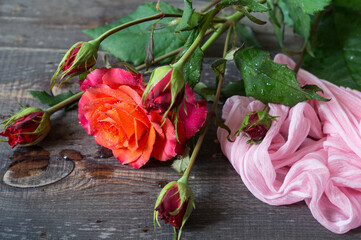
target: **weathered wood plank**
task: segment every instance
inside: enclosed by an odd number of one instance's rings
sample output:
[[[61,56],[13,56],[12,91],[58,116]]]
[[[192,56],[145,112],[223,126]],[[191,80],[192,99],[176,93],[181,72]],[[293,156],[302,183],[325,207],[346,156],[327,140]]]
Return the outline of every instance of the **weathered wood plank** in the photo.
[[[54,183],[36,188],[14,188],[0,181],[0,239],[172,239],[172,229],[167,225],[153,233],[152,209],[156,198],[162,186],[167,182],[178,179],[178,175],[170,167],[171,162],[161,162],[154,160],[139,170],[120,164],[114,157],[100,158],[100,147],[96,145],[94,139],[85,132],[77,122],[77,112],[73,110],[65,113],[57,113],[53,120],[53,127],[49,136],[40,146],[50,153],[50,163],[54,161],[65,162],[60,153],[64,149],[72,149],[81,153],[84,159],[74,162],[75,168],[69,175]],[[92,27],[112,21],[136,9],[137,4],[146,2],[139,0],[132,1],[90,0],[73,1],[41,0],[2,0],[0,7],[0,78],[0,121],[20,109],[16,102],[29,106],[44,107],[27,93],[28,90],[48,90],[49,80],[62,56],[57,54],[77,41],[87,39],[80,31],[83,28]],[[305,204],[300,203],[289,206],[270,206],[259,201],[248,191],[235,171],[222,154],[216,138],[216,128],[213,124],[208,133],[191,177],[190,183],[195,195],[196,208],[189,220],[183,233],[183,239],[353,239],[361,237],[361,230],[357,229],[341,236],[333,234],[321,226],[313,217]],[[0,144],[0,173],[1,179],[11,163],[13,150],[5,144]],[[276,52],[275,38],[270,35],[271,30],[267,27],[257,28],[257,34],[268,49]],[[213,59],[208,59],[202,78],[210,84],[214,76],[208,68]],[[232,63],[227,70],[227,80],[237,80],[240,76]],[[77,81],[72,81],[66,86],[74,92],[77,88]],[[182,7],[182,0],[166,1]],[[194,1],[198,7],[207,1]],[[289,42],[294,48],[294,38],[289,38]],[[222,48],[215,46],[216,51]]]

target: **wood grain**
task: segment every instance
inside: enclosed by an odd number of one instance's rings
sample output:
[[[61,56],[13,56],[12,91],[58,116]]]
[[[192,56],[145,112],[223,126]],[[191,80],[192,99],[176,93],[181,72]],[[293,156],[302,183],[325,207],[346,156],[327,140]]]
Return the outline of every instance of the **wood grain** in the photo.
[[[59,112],[52,119],[53,127],[49,136],[40,146],[50,153],[50,161],[72,161],[74,168],[69,175],[45,186],[33,188],[16,188],[0,182],[0,239],[172,239],[173,231],[170,226],[165,226],[153,232],[153,207],[159,191],[167,182],[179,179],[177,173],[170,168],[171,162],[160,162],[153,159],[139,171],[128,166],[124,166],[113,157],[107,157],[91,136],[87,135],[77,122],[77,111]],[[137,0],[129,1],[95,0],[66,1],[50,0],[2,0],[0,7],[0,91],[0,121],[19,110],[18,102],[25,106],[44,107],[30,96],[26,91],[48,89],[49,81],[61,57],[60,53],[77,41],[89,39],[80,30],[110,22],[136,9],[137,5],[147,1]],[[191,176],[190,183],[195,195],[196,210],[192,214],[184,230],[182,239],[353,239],[361,237],[360,228],[341,236],[333,234],[321,226],[312,216],[304,202],[287,206],[271,206],[257,200],[246,188],[238,175],[221,152],[216,136],[216,128],[213,124],[208,132],[203,146]],[[257,28],[256,34],[267,49],[274,53],[279,51],[270,28],[266,26]],[[4,176],[11,162],[13,150],[5,144],[0,144],[0,176]],[[215,77],[209,69],[209,64],[213,61],[212,57],[222,48],[218,45],[209,52],[202,78],[210,84]],[[77,150],[84,158],[77,161],[64,160],[59,152],[65,149]],[[229,64],[226,76],[228,80],[236,80],[241,77],[233,64]],[[285,40],[292,47],[297,48],[301,41],[296,37],[290,37]],[[65,90],[77,90],[76,81],[71,81]],[[173,0],[168,2],[179,7],[184,3],[180,0]],[[208,1],[194,1],[198,8]]]

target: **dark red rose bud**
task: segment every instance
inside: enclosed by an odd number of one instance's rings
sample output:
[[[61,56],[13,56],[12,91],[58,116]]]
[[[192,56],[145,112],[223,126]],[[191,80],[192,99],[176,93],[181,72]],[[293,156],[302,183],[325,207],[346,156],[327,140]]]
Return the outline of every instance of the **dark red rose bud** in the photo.
[[[272,124],[272,120],[276,120],[276,117],[272,116],[267,113],[267,111],[255,111],[247,114],[243,119],[241,127],[236,133],[238,135],[242,132],[246,134],[250,139],[247,143],[259,143],[263,140]]]
[[[155,210],[158,211],[159,218],[165,222],[167,224],[168,222],[178,229],[182,226],[182,224],[183,218],[187,208],[188,202],[188,201],[185,202],[180,206],[180,202],[181,202],[178,190],[178,188],[175,183],[175,186],[167,191],[163,198],[161,202]],[[179,208],[180,207],[180,208],[179,213],[175,215],[173,215],[169,214],[175,211]]]
[[[64,65],[62,68],[62,71],[65,71],[72,67],[73,64],[78,52],[83,44],[84,43],[80,43],[73,49],[72,49],[67,59],[65,60]],[[81,65],[74,68],[69,71],[68,71],[66,75],[69,75],[75,72],[81,71],[85,70],[86,67],[83,65]],[[88,66],[91,67],[93,66]]]
[[[50,124],[50,120],[48,114],[39,109],[35,108],[26,108],[21,111],[17,114],[2,123],[6,123],[4,129],[5,129],[0,135],[8,138],[8,144],[13,148],[18,145],[22,145],[27,146],[33,145],[41,141],[47,135],[51,128]]]
[[[177,69],[172,68],[169,66],[164,66],[158,68],[154,70],[145,90],[143,96],[144,107],[150,112],[157,112],[161,114],[166,114],[171,111],[179,107],[182,103],[184,99],[185,93],[185,84],[183,76],[181,72]]]
[[[97,53],[100,43],[100,39],[96,39],[88,42],[79,42],[73,45],[65,54],[51,80],[52,84],[55,84],[57,78],[63,79],[66,75],[68,78],[62,81],[65,81],[74,76],[79,75],[89,70],[96,64],[97,58]]]
[[[173,225],[175,229],[178,229],[178,239],[180,239],[182,229],[185,223],[189,217],[194,208],[193,193],[188,184],[187,177],[181,177],[177,182],[175,181],[169,183],[164,187],[159,195],[155,206],[154,217],[154,225],[156,221],[160,225],[158,221],[158,217],[166,223],[169,223]]]
[[[266,135],[268,131],[268,130],[264,125],[258,124],[260,125],[254,125],[247,129],[243,129],[243,132],[247,134],[251,139],[251,140],[255,141],[259,141],[263,139]]]

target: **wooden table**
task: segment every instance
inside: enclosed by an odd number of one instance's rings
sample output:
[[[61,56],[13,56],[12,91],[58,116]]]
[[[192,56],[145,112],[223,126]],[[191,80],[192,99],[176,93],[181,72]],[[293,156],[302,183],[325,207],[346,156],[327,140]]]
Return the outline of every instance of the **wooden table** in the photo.
[[[172,239],[173,229],[166,225],[153,232],[153,207],[158,194],[164,184],[170,181],[179,179],[177,173],[170,167],[171,161],[163,163],[153,160],[139,170],[121,164],[114,158],[101,153],[101,149],[77,122],[77,111],[73,110],[65,113],[57,113],[53,120],[53,127],[49,137],[39,146],[44,150],[32,149],[26,153],[20,148],[11,149],[6,143],[0,144],[0,178],[20,187],[16,187],[0,182],[0,239]],[[18,102],[25,106],[46,107],[30,96],[27,90],[48,90],[49,81],[61,57],[60,52],[64,52],[75,42],[89,39],[80,30],[108,23],[135,10],[137,5],[146,2],[142,0],[89,0],[69,1],[47,0],[0,0],[0,120],[4,120],[11,114],[20,110]],[[182,239],[353,239],[361,237],[361,227],[341,236],[332,233],[320,225],[312,216],[304,202],[287,206],[270,206],[256,199],[247,189],[236,172],[223,155],[216,137],[216,128],[213,124],[210,129],[191,175],[190,184],[194,192],[196,207],[185,227]],[[19,159],[26,160],[30,159],[32,153],[37,157],[49,155],[48,177],[37,183],[38,187],[29,187],[31,184],[11,179],[5,174],[13,160]],[[265,47],[272,52],[278,51],[275,39],[271,35],[269,26],[257,29],[257,35]],[[63,149],[71,149],[81,153],[83,159],[64,160],[60,154]],[[232,63],[227,75],[227,79],[236,80],[240,75]],[[63,89],[56,89],[59,92],[70,89],[76,91],[78,83],[74,80]],[[178,7],[182,7],[183,1],[179,0],[166,1]],[[208,53],[207,63],[212,62],[212,56],[216,53],[212,50]],[[196,6],[201,6],[207,1],[194,1]],[[293,44],[294,38],[288,37],[287,41]],[[34,171],[33,176],[44,174]],[[211,74],[208,69],[204,74]],[[75,158],[67,153],[69,158]]]

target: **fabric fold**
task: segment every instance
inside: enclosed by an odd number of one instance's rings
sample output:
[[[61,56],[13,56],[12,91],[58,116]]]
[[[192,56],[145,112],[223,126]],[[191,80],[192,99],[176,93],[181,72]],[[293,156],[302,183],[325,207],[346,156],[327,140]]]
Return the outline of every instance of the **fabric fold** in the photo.
[[[217,134],[223,152],[240,176],[247,187],[258,199],[269,204],[276,205],[290,204],[304,200],[317,221],[331,231],[337,233],[344,233],[361,225],[361,110],[361,92],[337,86],[329,82],[319,79],[307,71],[300,69],[297,76],[300,85],[311,84],[319,86],[324,92],[320,94],[332,100],[326,102],[311,100],[299,103],[292,108],[276,104],[269,104],[270,109],[269,114],[277,117],[261,143],[257,145],[247,144],[248,138],[241,133],[232,143],[227,140],[227,132],[219,127]],[[240,127],[243,117],[250,112],[263,109],[265,105],[259,101],[247,97],[235,96],[228,99],[223,108],[222,117],[234,134]],[[289,57],[280,54],[275,57],[275,63],[286,64],[291,69],[296,65]]]

